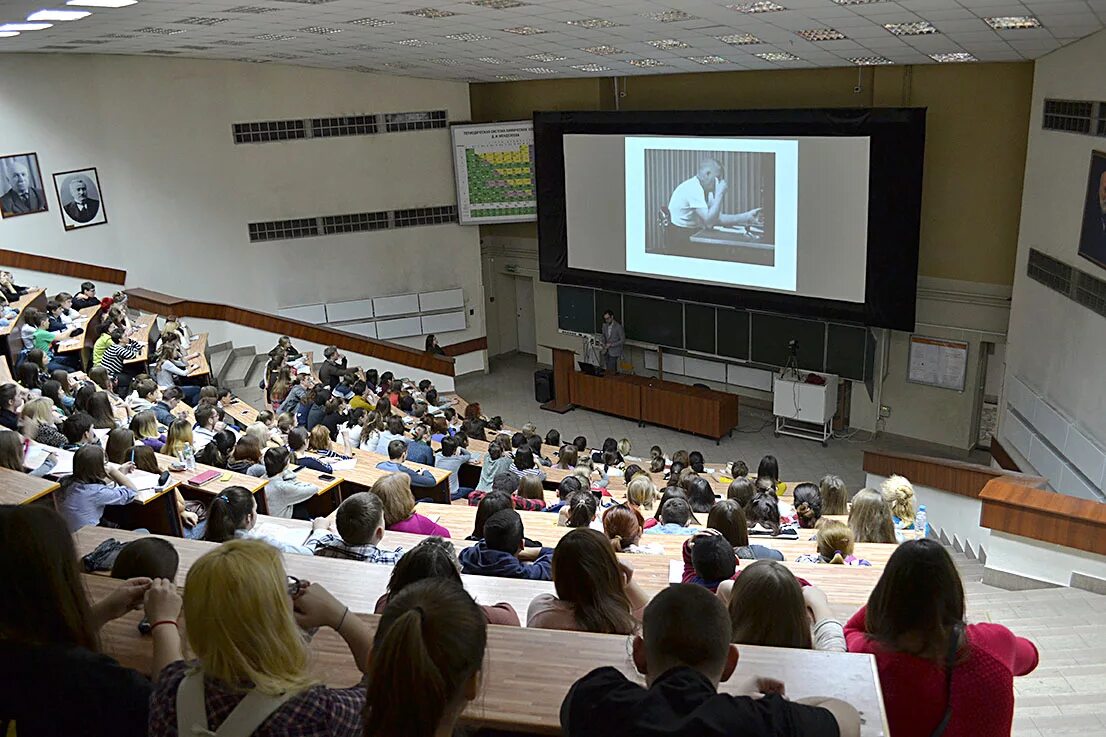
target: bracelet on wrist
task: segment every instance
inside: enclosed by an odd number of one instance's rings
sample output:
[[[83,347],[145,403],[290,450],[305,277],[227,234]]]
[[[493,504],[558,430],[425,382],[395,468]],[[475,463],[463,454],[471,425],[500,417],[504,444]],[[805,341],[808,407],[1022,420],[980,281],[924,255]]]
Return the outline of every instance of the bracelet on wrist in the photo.
[[[335,628],[335,631],[340,633],[340,631],[344,623],[349,611],[349,607],[347,606],[344,611],[342,616],[338,624]]]
[[[152,633],[154,629],[161,625],[166,624],[171,624],[179,630],[179,626],[176,620],[160,620],[155,622],[150,625],[150,632]]]

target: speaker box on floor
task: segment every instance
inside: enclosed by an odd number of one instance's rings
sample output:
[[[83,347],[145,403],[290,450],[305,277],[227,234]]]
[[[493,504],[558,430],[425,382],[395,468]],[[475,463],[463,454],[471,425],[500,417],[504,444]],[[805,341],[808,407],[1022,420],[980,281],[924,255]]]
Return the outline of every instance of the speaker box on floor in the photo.
[[[555,397],[553,371],[550,369],[540,369],[534,372],[534,382],[535,400],[540,403],[544,403],[552,401]]]

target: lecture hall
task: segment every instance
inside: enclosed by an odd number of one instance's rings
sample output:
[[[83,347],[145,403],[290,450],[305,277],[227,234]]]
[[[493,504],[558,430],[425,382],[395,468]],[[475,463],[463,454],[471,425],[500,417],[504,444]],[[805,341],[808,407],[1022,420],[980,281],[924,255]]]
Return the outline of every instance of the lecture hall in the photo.
[[[1106,358],[1106,81],[1095,81],[1106,52],[1106,0],[72,0],[4,0],[0,5],[0,578],[0,737],[415,737],[555,735],[570,737],[1106,737],[1106,394],[1095,377]]]

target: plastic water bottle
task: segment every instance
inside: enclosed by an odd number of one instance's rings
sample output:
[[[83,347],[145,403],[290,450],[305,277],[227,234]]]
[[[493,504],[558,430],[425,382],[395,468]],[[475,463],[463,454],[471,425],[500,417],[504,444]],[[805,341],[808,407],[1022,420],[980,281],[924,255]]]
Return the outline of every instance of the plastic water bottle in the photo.
[[[196,465],[194,452],[191,444],[186,444],[182,450],[183,460],[186,470],[190,471],[195,471]]]
[[[928,537],[929,529],[927,519],[926,505],[919,505],[916,515],[915,522],[916,537],[921,538]]]

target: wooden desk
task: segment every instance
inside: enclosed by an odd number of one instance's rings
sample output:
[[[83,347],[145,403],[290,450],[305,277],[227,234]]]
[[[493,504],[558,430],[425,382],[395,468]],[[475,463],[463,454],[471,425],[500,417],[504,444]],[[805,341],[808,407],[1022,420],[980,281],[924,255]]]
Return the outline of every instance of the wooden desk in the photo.
[[[0,327],[0,349],[8,358],[13,368],[16,359],[23,347],[21,332],[24,321],[24,315],[27,308],[32,307],[43,309],[47,301],[44,288],[33,288],[10,305],[19,310],[19,314],[12,321],[11,325]]]
[[[247,427],[258,420],[259,411],[247,403],[237,397],[234,401],[224,406],[225,413],[232,418],[235,422],[243,427]]]
[[[0,355],[0,384],[14,383],[8,357],[5,355]]]
[[[359,449],[352,449],[352,454],[357,466],[353,469],[335,470],[335,475],[340,475],[350,484],[368,489],[379,479],[391,472],[376,468],[377,464],[389,460],[387,456]],[[449,480],[450,473],[442,469],[405,460],[403,464],[417,471],[428,470],[437,482],[433,487],[412,487],[412,492],[416,499],[429,498],[439,504],[446,505],[450,504]],[[345,455],[345,450],[341,443],[334,442],[331,449]],[[320,458],[324,463],[330,463],[330,459]]]
[[[196,463],[196,470],[171,470],[170,465],[176,459],[161,453],[156,453],[159,470],[170,472],[170,477],[178,486],[183,496],[209,504],[212,498],[231,486],[243,486],[256,497],[259,512],[264,514],[268,510],[263,490],[268,480]],[[209,470],[218,472],[220,476],[215,478],[201,486],[190,484],[188,480]],[[223,481],[224,475],[229,475],[229,480]]]
[[[75,337],[70,336],[59,342],[56,347],[56,353],[60,354],[83,351],[86,347],[91,349],[96,340],[101,318],[101,308],[97,305],[80,310],[81,317],[75,326],[83,329],[83,333]]]
[[[137,341],[142,346],[139,352],[135,357],[123,362],[128,365],[137,363],[146,364],[149,359],[149,335],[153,326],[159,317],[155,314],[143,314],[132,323],[134,330],[127,338]]]
[[[191,369],[186,375],[191,378],[210,374],[210,367],[206,353],[208,341],[208,333],[198,333],[194,338],[190,345],[185,349],[185,354],[199,353],[197,359],[195,359],[195,368]]]
[[[14,505],[31,503],[47,497],[59,488],[59,484],[52,480],[32,476],[26,473],[5,468],[0,468],[0,504],[10,504]]]
[[[627,653],[627,638],[623,636],[548,630],[526,630],[513,627],[489,626],[481,694],[467,706],[462,718],[465,725],[552,735],[560,735],[559,709],[570,686],[587,672],[605,665],[613,666],[636,682],[645,685]],[[753,693],[758,675],[784,681],[789,698],[795,699],[814,696],[833,697],[848,701],[862,713],[861,737],[885,737],[889,734],[873,655],[834,653],[748,646],[742,646],[738,667],[731,679],[719,686],[721,692],[733,694]],[[103,651],[126,666],[150,675],[152,664],[152,641],[136,631],[143,612],[135,611],[108,623],[101,631]],[[333,687],[350,687],[362,678],[344,641],[329,628],[322,628],[310,642],[312,674]],[[124,583],[98,574],[81,577],[93,602],[105,596]],[[371,629],[378,625],[378,615],[358,614]],[[834,678],[824,678],[824,673],[834,673]]]

